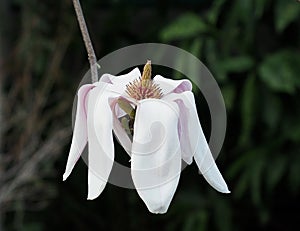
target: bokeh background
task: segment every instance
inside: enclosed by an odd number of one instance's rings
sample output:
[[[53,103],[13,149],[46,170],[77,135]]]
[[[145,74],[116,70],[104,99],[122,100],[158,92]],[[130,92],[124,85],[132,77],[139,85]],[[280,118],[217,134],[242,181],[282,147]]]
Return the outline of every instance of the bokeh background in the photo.
[[[194,163],[183,171],[177,191],[167,214],[163,215],[152,215],[134,190],[124,189],[109,184],[99,198],[93,201],[87,201],[87,166],[80,160],[67,182],[61,182],[71,140],[72,128],[71,118],[73,101],[79,82],[89,67],[86,53],[77,22],[71,0],[54,1],[50,0],[0,0],[0,130],[1,134],[0,169],[0,230],[20,230],[28,231],[51,230],[157,230],[209,231],[262,230],[280,231],[293,230],[299,226],[300,210],[300,75],[300,3],[295,0],[188,0],[184,1],[124,0],[82,0],[82,5],[98,58],[122,47],[138,43],[153,42],[172,44],[188,51],[195,55],[211,70],[221,89],[225,100],[228,116],[227,134],[223,148],[217,162],[232,192],[229,196],[221,194],[212,189],[199,174]],[[199,115],[206,135],[209,136],[210,120],[206,103],[198,104]],[[127,155],[116,142],[116,157]],[[201,93],[196,90],[195,95],[201,98]],[[178,60],[185,66],[184,60]]]

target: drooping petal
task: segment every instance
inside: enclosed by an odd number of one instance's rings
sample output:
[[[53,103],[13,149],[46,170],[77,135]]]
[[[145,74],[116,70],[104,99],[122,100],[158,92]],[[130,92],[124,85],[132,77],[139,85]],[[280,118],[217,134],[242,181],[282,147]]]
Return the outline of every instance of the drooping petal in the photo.
[[[141,101],[137,108],[134,126],[134,134],[133,139],[131,164],[132,178],[138,193],[151,213],[165,213],[167,210],[176,190],[180,176],[181,166],[181,157],[178,133],[177,127],[178,121],[178,108],[176,103],[168,103],[164,101],[156,99],[146,99]]]
[[[109,103],[110,98],[119,96],[101,87],[96,87],[89,93],[87,125],[88,129],[88,145],[89,149],[88,162],[88,199],[92,200],[99,196],[103,190],[106,184],[112,168],[114,160],[114,147],[112,134],[113,122],[113,118],[111,109]]]
[[[113,91],[114,91],[120,94],[120,95],[124,93],[126,89],[126,85],[130,82],[134,81],[134,80],[139,78],[141,75],[140,71],[137,67],[130,72],[126,74],[118,76],[116,76],[109,74],[103,74],[100,79],[99,82],[103,82],[110,83],[113,85],[114,85]]]
[[[180,109],[180,115],[185,118],[180,118],[180,122],[181,128],[186,134],[183,139],[180,140],[181,145],[184,146],[185,150],[189,150],[189,156],[185,153],[186,156],[182,158],[185,159],[189,162],[193,156],[200,171],[209,184],[213,187],[220,192],[225,193],[229,193],[228,187],[221,174],[215,162],[205,137],[200,123],[198,117],[194,96],[192,92],[187,91],[180,94],[171,94],[163,98],[168,101],[173,101],[177,102]]]
[[[192,146],[193,143],[190,137],[190,132],[189,127],[191,123],[190,116],[190,110],[186,105],[190,106],[189,105],[189,100],[185,95],[185,93],[179,94],[175,93],[171,93],[169,94],[164,96],[163,99],[168,102],[176,102],[179,108],[179,119],[178,130],[181,149],[181,156],[184,161],[188,164],[192,163],[195,151],[195,146]]]
[[[179,109],[179,122],[178,131],[180,140],[181,150],[181,154],[182,158],[187,164],[191,164],[193,161],[193,154],[195,150],[194,149],[191,145],[189,130],[189,118],[189,110],[185,105],[182,100],[175,99],[174,101],[178,104]]]
[[[64,175],[63,176],[63,180],[66,180],[67,178],[71,173],[85,146],[86,146],[87,140],[87,121],[86,100],[87,96],[89,92],[94,86],[91,84],[86,84],[81,87],[78,91],[77,109],[76,110],[75,124],[73,134],[71,146],[65,171]]]
[[[166,95],[172,93],[179,93],[192,90],[192,85],[190,81],[186,79],[180,80],[174,80],[162,77],[163,76],[157,75],[154,78],[154,82],[158,84],[162,90],[163,94]]]
[[[122,126],[119,120],[120,115],[124,114],[120,112],[121,109],[117,107],[118,98],[116,99],[114,99],[111,103],[111,109],[113,113],[113,129],[114,133],[121,145],[130,157],[131,155],[131,151],[132,143],[127,134],[125,130]]]

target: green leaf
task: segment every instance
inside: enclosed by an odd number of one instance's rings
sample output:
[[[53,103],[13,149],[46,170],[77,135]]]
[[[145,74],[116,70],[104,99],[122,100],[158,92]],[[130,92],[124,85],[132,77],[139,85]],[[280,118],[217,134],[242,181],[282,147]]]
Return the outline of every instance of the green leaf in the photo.
[[[282,104],[279,97],[276,97],[276,94],[273,93],[268,90],[265,90],[262,95],[263,97],[262,101],[263,105],[262,109],[263,113],[262,114],[262,118],[265,123],[269,129],[267,130],[270,132],[271,132],[275,131],[273,130],[278,128],[278,124],[280,119],[282,115]]]
[[[233,108],[234,104],[234,103],[236,92],[235,88],[233,84],[229,84],[223,87],[222,88],[222,95],[223,95],[226,107],[227,110],[231,110]]]
[[[300,127],[298,122],[296,127],[295,125],[293,128],[293,129],[290,130],[289,134],[289,138],[294,142],[295,142],[299,143],[300,141]]]
[[[258,206],[261,202],[261,184],[263,176],[263,172],[265,164],[265,160],[263,155],[262,155],[253,163],[252,164],[251,185],[252,199],[253,203]]]
[[[186,218],[184,223],[183,228],[182,230],[185,231],[190,231],[194,230],[194,226],[196,218],[195,220],[195,216],[190,216]]]
[[[241,111],[242,123],[242,127],[239,141],[238,142],[239,146],[242,146],[248,143],[249,143],[250,139],[249,139],[251,132],[252,131],[255,119],[256,102],[255,77],[251,76],[247,78],[243,91],[242,100]]]
[[[207,229],[208,218],[209,218],[206,210],[203,210],[201,211],[196,214],[197,220],[197,228],[196,230],[202,231],[206,231]]]
[[[273,190],[276,185],[277,184],[278,184],[280,180],[283,176],[285,172],[287,165],[287,158],[282,156],[278,156],[277,158],[268,165],[267,172],[266,182],[266,186],[269,191]]]
[[[244,167],[248,165],[247,164],[255,160],[255,158],[262,152],[258,149],[255,149],[245,153],[234,161],[231,165],[226,175],[231,179],[240,175],[240,172],[243,171]]]
[[[265,8],[267,8],[268,4],[269,4],[270,0],[255,0],[254,9],[256,10],[254,10],[256,18],[259,19],[261,18],[264,12]]]
[[[192,54],[197,57],[201,51],[201,49],[203,45],[203,40],[199,39],[201,38],[196,38],[192,43],[189,50],[191,54]]]
[[[287,50],[283,50],[271,55],[267,56],[259,68],[259,75],[262,80],[271,89],[275,91],[289,93],[295,93],[296,87],[300,85],[299,81],[300,65],[299,66],[300,61],[300,57],[298,53],[291,51]]]
[[[206,24],[200,17],[195,14],[189,13],[187,13],[181,16],[161,31],[160,36],[161,40],[164,42],[168,42],[176,40],[180,40],[194,37],[198,35],[200,33],[206,32],[208,28]]]
[[[208,219],[208,215],[206,211],[207,210],[202,210],[191,213],[186,217],[182,230],[185,231],[202,230],[202,231],[206,230]]]
[[[251,57],[247,56],[241,56],[237,57],[230,57],[222,60],[219,64],[222,69],[227,72],[243,72],[251,69],[254,65],[254,61]]]
[[[235,188],[233,192],[233,194],[236,199],[240,199],[244,194],[249,186],[249,182],[251,177],[250,172],[251,171],[246,171],[242,172],[239,178],[238,183],[237,183]]]
[[[199,73],[199,68],[197,63],[195,62],[191,62],[187,63],[187,61],[185,61],[185,64],[188,68],[187,73],[187,77],[190,78],[195,85],[193,83],[193,88],[194,92],[198,92],[199,88],[198,89],[197,85],[201,84],[201,78],[199,78],[201,75],[200,71]],[[195,56],[197,57],[197,56],[200,52],[203,44],[201,39],[197,38],[196,38],[190,46],[191,47],[187,50]]]
[[[226,1],[227,0],[216,0],[212,2],[212,4],[211,9],[207,12],[207,16],[206,17],[209,22],[214,25],[216,24],[220,14],[222,6],[223,6]]]
[[[220,197],[218,196],[211,199],[215,200],[214,201],[213,205],[214,213],[213,212],[214,218],[214,223],[216,224],[217,230],[227,231],[231,231],[233,230],[232,219],[232,211],[230,206],[230,202],[224,197]]]
[[[175,68],[176,70],[180,70],[184,69],[184,67],[186,64],[186,60],[184,55],[180,52],[176,58],[175,61]],[[177,71],[175,71],[175,73],[173,75],[174,78],[177,79],[182,79],[183,74],[181,72]]]
[[[300,13],[300,5],[296,1],[278,0],[275,9],[275,25],[276,29],[278,32],[282,32],[288,25],[299,17]]]
[[[226,80],[226,73],[219,63],[219,57],[217,45],[216,40],[210,38],[205,41],[204,50],[204,54],[206,57],[209,68],[212,72],[217,81],[221,82]]]

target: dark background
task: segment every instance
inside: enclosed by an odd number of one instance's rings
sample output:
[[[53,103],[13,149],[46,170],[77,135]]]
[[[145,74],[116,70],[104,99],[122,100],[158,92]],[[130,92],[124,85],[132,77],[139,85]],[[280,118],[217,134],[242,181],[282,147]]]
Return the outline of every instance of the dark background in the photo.
[[[163,215],[152,215],[134,190],[124,189],[108,184],[101,196],[93,201],[87,201],[87,166],[80,160],[67,182],[61,182],[68,154],[72,132],[71,119],[73,99],[80,81],[89,67],[87,56],[76,19],[71,0],[54,1],[50,0],[0,0],[0,98],[1,102],[0,113],[1,142],[0,163],[0,230],[23,230],[27,231],[50,230],[192,230],[207,231],[261,230],[284,231],[297,229],[300,215],[300,91],[300,3],[294,0],[216,0],[160,1],[116,0],[112,1],[82,0],[82,5],[98,58],[122,47],[138,43],[153,42],[172,44],[184,49],[195,55],[211,70],[221,89],[226,103],[228,122],[226,139],[217,163],[232,192],[229,196],[221,194],[212,189],[199,174],[194,163],[183,171],[178,188],[167,214]],[[210,119],[205,102],[198,106],[199,114],[207,136],[209,133]],[[116,157],[126,155],[122,148],[116,143]],[[195,91],[196,97],[201,97],[201,92]]]

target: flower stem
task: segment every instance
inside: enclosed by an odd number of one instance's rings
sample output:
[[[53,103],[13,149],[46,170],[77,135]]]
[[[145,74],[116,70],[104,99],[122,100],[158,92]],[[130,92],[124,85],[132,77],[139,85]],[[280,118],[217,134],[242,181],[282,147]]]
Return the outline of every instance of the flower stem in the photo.
[[[83,38],[88,55],[88,57],[91,69],[91,74],[92,82],[94,83],[98,81],[97,59],[95,54],[91,40],[89,34],[88,30],[83,14],[81,6],[79,0],[73,0],[73,3],[75,10],[77,18],[80,28]]]

